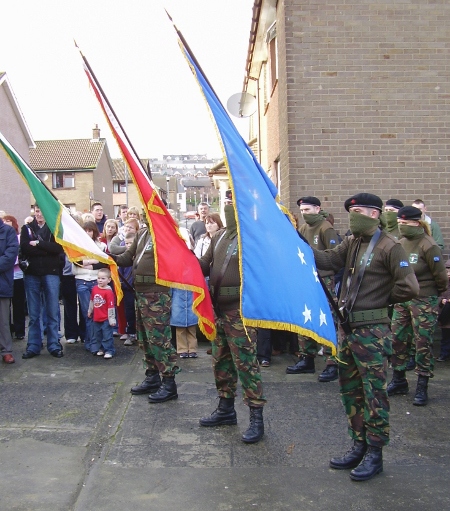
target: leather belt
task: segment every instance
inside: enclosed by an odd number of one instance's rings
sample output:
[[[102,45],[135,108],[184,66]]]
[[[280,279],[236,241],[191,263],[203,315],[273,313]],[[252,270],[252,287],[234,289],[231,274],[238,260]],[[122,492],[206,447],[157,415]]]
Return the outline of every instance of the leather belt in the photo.
[[[155,282],[155,276],[151,275],[145,276],[140,275],[136,275],[134,280],[136,284],[137,283],[145,283],[154,284]]]
[[[377,320],[384,319],[388,317],[388,308],[381,308],[377,309],[368,310],[353,312],[349,313],[349,322],[352,323],[361,323],[359,322],[371,323]]]
[[[219,290],[219,296],[239,296],[240,292],[240,287],[238,286],[233,286],[229,287],[222,286]],[[211,286],[211,293],[214,294],[214,286]]]

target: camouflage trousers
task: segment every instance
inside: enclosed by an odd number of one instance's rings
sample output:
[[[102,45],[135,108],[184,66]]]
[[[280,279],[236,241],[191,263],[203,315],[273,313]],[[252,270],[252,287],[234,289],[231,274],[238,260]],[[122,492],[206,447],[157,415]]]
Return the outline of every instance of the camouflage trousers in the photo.
[[[391,334],[388,324],[374,324],[357,328],[349,335],[344,335],[339,346],[338,358],[339,366],[339,380],[341,397],[348,420],[348,429],[350,437],[354,440],[364,441],[373,446],[381,447],[389,443],[389,402],[387,394],[387,356],[391,351]]]
[[[300,354],[312,357],[316,357],[319,350],[320,349],[318,343],[314,340],[310,338],[305,336],[299,335],[299,348]],[[322,278],[326,286],[334,300],[337,300],[335,292],[335,285],[333,276],[326,276]],[[332,352],[329,346],[323,345],[323,353],[326,359],[326,365],[334,365],[337,363],[335,357],[332,356]],[[332,308],[332,313],[334,322],[337,327],[338,322],[333,309]]]
[[[164,376],[172,376],[180,370],[176,365],[177,359],[176,351],[171,343],[171,332],[170,321],[171,303],[169,294],[160,292],[146,293],[136,292],[136,324],[137,338],[139,346],[144,351],[144,369],[152,371],[156,371],[160,373]]]
[[[262,382],[259,365],[256,356],[256,341],[247,336],[238,310],[219,311],[216,320],[217,335],[212,345],[213,370],[219,397],[234,398],[236,393],[238,376],[242,386],[244,403],[256,407],[263,407],[266,400],[263,395]]]
[[[433,345],[433,341],[438,313],[438,296],[430,296],[432,297],[419,298],[400,304],[395,304],[392,320],[393,348],[393,354],[391,360],[393,368],[397,370],[405,370],[412,349],[415,344],[415,356],[416,364],[415,373],[422,376],[433,377],[434,364]]]

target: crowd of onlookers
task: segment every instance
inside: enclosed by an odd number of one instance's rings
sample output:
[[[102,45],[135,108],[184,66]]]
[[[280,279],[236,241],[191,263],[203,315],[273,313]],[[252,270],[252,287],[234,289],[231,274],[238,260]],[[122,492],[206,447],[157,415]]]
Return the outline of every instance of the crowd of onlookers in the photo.
[[[19,341],[26,337],[26,315],[28,319],[27,349],[21,358],[31,358],[41,353],[43,336],[47,336],[47,349],[53,357],[61,358],[64,352],[60,339],[64,335],[66,344],[83,343],[86,350],[96,356],[111,358],[115,355],[113,336],[118,336],[125,346],[133,346],[137,341],[134,286],[131,267],[118,269],[124,299],[117,305],[115,301],[115,290],[104,264],[89,258],[72,263],[68,259],[48,228],[37,204],[33,216],[26,217],[22,228],[14,216],[1,212],[2,225],[9,225],[14,231],[17,244],[13,268],[12,290],[3,289],[6,285],[1,280],[0,298],[8,302],[2,308],[2,354],[4,362],[13,364],[12,342],[4,338],[5,320],[12,336]],[[101,203],[94,202],[89,213],[74,213],[74,217],[102,251],[116,256],[127,250],[142,225],[141,214],[137,207],[120,206],[117,219],[107,219]],[[180,358],[197,358],[198,340],[206,340],[197,326],[197,318],[192,311],[192,292],[172,289],[171,337]],[[179,227],[189,249],[199,258],[205,254],[213,235],[224,227],[219,213],[210,213],[208,203],[199,203],[195,219],[189,229]],[[271,355],[277,355],[287,350],[310,363],[302,350],[305,339],[292,333],[261,329],[257,332],[258,360],[263,367],[270,367]],[[397,212],[404,204],[396,199],[387,200],[384,212],[384,229],[395,237],[399,237]],[[99,330],[96,317],[106,317],[100,314],[99,275],[106,288],[111,289],[114,303],[106,313],[107,325],[103,332]],[[440,248],[445,248],[440,226],[428,216],[425,204],[417,199],[412,205],[421,210],[423,223],[429,226],[430,233]],[[450,320],[443,322],[441,352],[438,361],[450,360]],[[415,353],[412,346],[407,370],[413,369]],[[439,300],[439,307],[443,307],[450,298],[450,291]],[[334,216],[326,212],[325,217],[333,226]],[[2,259],[6,258],[7,252],[3,247]],[[333,285],[339,286],[338,277]],[[26,261],[26,269],[20,261]],[[63,306],[61,319],[60,302]],[[321,355],[323,348],[316,351]]]
[[[95,355],[108,359],[115,355],[113,336],[118,336],[125,346],[133,346],[137,341],[134,285],[131,267],[119,268],[119,274],[123,295],[122,301],[117,305],[116,295],[109,272],[103,263],[91,258],[70,262],[48,227],[40,209],[36,203],[32,216],[26,217],[21,228],[18,219],[4,212],[0,213],[0,226],[11,226],[9,244],[1,247],[2,264],[0,274],[7,282],[0,281],[0,296],[2,307],[1,353],[5,363],[14,363],[12,339],[22,340],[27,336],[27,347],[21,358],[32,358],[40,354],[45,336],[47,340],[47,349],[52,356],[59,358],[64,357],[64,349],[60,339],[65,336],[65,344],[83,343],[86,350]],[[140,211],[135,207],[120,206],[117,219],[107,219],[101,203],[95,202],[88,213],[77,212],[72,215],[101,250],[107,254],[120,255],[128,249],[143,224]],[[192,311],[192,292],[173,289],[171,323],[173,335],[172,342],[177,346],[180,358],[197,358],[197,336],[203,335],[197,328],[197,318]],[[179,227],[188,247],[200,257],[205,253],[213,234],[223,226],[220,216],[216,213],[209,214],[208,204],[201,203],[190,230]],[[107,290],[112,291],[113,305],[102,311],[105,300],[102,296]],[[106,318],[108,324],[101,330],[99,324],[104,323]]]

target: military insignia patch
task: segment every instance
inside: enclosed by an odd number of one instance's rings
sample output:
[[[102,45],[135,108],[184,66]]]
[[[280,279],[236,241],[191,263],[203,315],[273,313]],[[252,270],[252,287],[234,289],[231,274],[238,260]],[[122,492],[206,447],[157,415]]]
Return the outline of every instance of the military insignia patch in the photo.
[[[414,264],[416,264],[418,261],[418,254],[412,253],[409,256],[409,263]]]
[[[319,237],[318,235],[314,235],[313,242],[314,244],[318,245],[318,241]]]
[[[437,262],[441,259],[440,258],[439,256],[435,256],[433,260],[435,261],[433,262]]]
[[[400,267],[408,267],[409,265],[407,261],[400,261]]]

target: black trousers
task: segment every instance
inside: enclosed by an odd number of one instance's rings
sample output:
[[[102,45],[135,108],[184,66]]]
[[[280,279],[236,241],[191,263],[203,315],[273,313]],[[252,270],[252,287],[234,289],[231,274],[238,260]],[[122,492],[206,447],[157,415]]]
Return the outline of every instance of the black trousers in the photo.
[[[64,330],[66,339],[78,339],[78,337],[85,338],[82,334],[78,320],[78,300],[76,286],[75,276],[71,275],[63,275],[61,278],[61,284],[60,288],[64,309]]]
[[[11,331],[13,331],[16,337],[24,337],[25,335],[26,302],[24,282],[23,278],[21,279],[14,279],[14,285],[12,303],[12,318]]]

